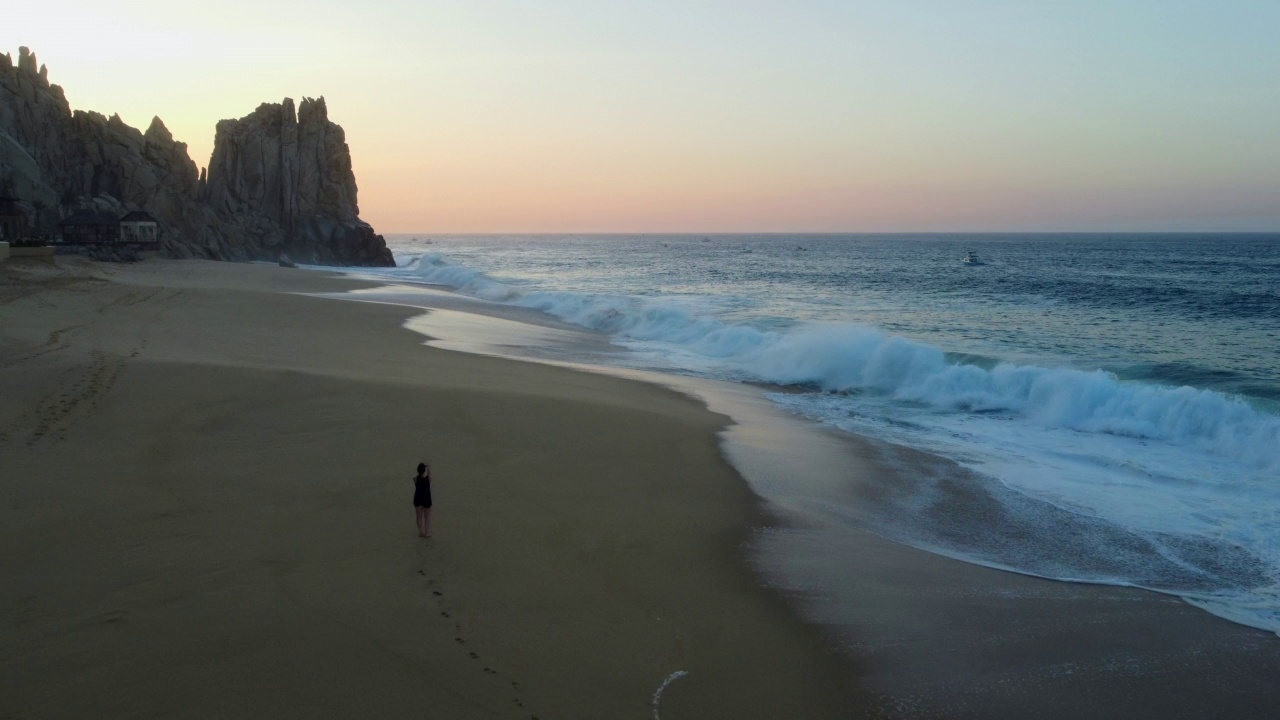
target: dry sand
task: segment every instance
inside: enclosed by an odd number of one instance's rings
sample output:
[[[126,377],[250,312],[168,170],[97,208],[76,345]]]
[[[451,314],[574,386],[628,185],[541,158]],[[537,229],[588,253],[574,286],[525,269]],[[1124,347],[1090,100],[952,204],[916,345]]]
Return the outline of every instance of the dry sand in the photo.
[[[816,718],[841,716],[852,707],[851,671],[772,594],[759,588],[740,560],[744,535],[756,512],[753,498],[717,451],[715,436],[726,420],[673,391],[611,377],[428,348],[401,324],[414,310],[288,294],[350,288],[354,281],[267,266],[166,260],[118,267],[62,258],[0,265],[0,647],[0,718],[221,717],[650,718],[655,690],[675,671],[686,671],[661,696],[661,718]],[[436,525],[431,541],[415,537],[410,479],[420,458],[433,463]]]
[[[661,698],[660,718],[1268,718],[1280,716],[1280,642],[1271,634],[1226,622],[1171,597],[1130,589],[1053,582],[969,565],[877,538],[854,528],[793,527],[754,535],[752,558],[831,639],[798,622],[781,598],[744,569],[748,528],[768,524],[740,476],[721,459],[716,437],[727,421],[681,393],[625,378],[431,348],[402,324],[420,310],[305,296],[362,286],[358,281],[272,266],[153,261],[127,267],[60,259],[0,265],[0,647],[0,718],[127,717],[652,718],[654,693],[677,671]],[[767,491],[778,480],[836,493],[903,472],[878,462],[880,449],[775,422],[753,423],[753,393],[706,391],[680,385],[743,422],[723,434],[726,449],[751,482],[785,518],[792,493]],[[437,537],[422,542],[413,525],[411,474],[420,458],[434,464]],[[831,649],[839,641],[853,665]]]

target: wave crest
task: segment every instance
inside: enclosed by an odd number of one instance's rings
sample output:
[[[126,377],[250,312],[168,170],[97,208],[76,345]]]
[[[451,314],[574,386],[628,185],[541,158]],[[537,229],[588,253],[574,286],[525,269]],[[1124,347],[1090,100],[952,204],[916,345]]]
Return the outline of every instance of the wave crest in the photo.
[[[452,262],[439,253],[425,253],[405,268],[419,281],[447,286],[483,299],[537,309],[574,324],[628,340],[659,343],[715,361],[752,379],[784,385],[803,385],[834,392],[872,393],[945,411],[1012,414],[1047,427],[1165,442],[1241,462],[1260,470],[1280,470],[1280,418],[1254,408],[1241,399],[1204,389],[1165,386],[1123,381],[1106,372],[1001,363],[990,369],[949,360],[942,349],[856,324],[806,324],[775,330],[725,322],[700,313],[696,302],[675,298],[649,298],[521,289]]]

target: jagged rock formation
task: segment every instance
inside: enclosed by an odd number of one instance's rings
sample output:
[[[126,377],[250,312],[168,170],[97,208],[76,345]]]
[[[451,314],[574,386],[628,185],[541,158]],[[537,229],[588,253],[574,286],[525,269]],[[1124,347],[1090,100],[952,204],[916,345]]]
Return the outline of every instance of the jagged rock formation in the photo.
[[[262,106],[243,119],[219,121],[207,177],[188,156],[186,144],[176,141],[158,117],[144,133],[127,125],[115,114],[110,119],[92,111],[71,111],[61,88],[48,82],[47,71],[25,47],[20,49],[16,67],[8,54],[0,54],[0,195],[17,197],[36,231],[54,235],[59,219],[87,202],[102,210],[143,210],[157,218],[162,228],[162,248],[172,256],[230,260],[275,259],[283,252],[299,261],[343,265],[389,265],[394,263],[383,239],[358,217],[357,190],[343,129],[328,120],[324,99],[305,99],[295,116],[292,100]]]
[[[308,248],[338,252],[339,248],[366,246],[374,236],[371,228],[359,220],[356,183],[343,129],[328,120],[325,99],[304,98],[295,116],[293,100],[286,98],[282,104],[262,104],[255,112],[239,120],[221,120],[217,126],[214,151],[209,166],[205,199],[215,211],[236,216],[249,213],[266,218],[284,230],[283,248],[291,257],[306,257]]]

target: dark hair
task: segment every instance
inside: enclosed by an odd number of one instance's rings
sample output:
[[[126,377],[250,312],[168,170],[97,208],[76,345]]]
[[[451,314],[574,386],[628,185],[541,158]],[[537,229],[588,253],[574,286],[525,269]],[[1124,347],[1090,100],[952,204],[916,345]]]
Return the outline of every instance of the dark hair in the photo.
[[[421,475],[426,471],[427,465],[424,463],[419,463],[417,467],[417,472]]]

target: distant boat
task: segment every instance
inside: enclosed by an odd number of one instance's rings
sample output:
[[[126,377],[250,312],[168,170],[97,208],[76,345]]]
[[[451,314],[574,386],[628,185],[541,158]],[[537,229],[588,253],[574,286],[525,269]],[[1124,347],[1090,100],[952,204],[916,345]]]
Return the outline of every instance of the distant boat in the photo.
[[[710,238],[708,237],[704,237],[703,239],[702,237],[702,242],[710,242]]]
[[[974,251],[967,251],[961,262],[966,265],[972,265],[976,266],[985,264]]]

